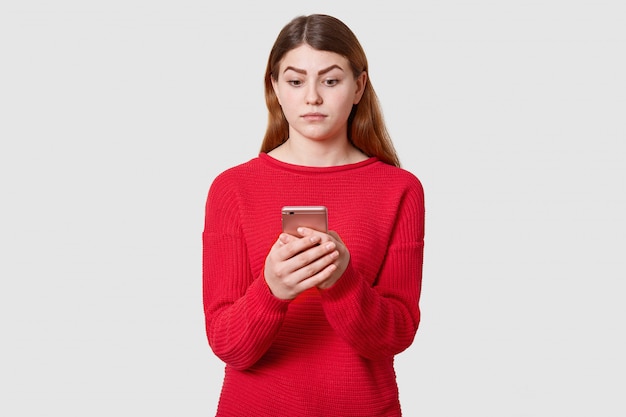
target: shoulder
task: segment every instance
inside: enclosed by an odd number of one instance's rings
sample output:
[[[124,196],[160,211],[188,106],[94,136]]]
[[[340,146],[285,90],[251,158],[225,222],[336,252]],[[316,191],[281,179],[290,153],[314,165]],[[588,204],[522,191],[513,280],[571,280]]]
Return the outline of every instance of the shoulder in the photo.
[[[423,185],[419,178],[412,172],[404,168],[398,167],[381,162],[378,162],[377,167],[380,177],[392,184],[404,188],[413,189],[423,195]]]
[[[208,195],[209,199],[234,199],[239,193],[241,187],[259,177],[261,169],[260,170],[258,158],[254,158],[245,162],[226,169],[215,176],[210,185]]]
[[[399,209],[419,214],[421,218],[425,210],[425,200],[424,189],[421,181],[416,174],[409,170],[403,168],[385,164],[385,167],[381,169],[385,178],[386,187],[388,190],[388,197],[391,202],[397,197],[396,203]]]
[[[231,167],[219,173],[213,180],[211,185],[212,187],[228,185],[234,182],[239,183],[241,180],[251,176],[257,176],[260,171],[260,162],[258,156],[242,163]]]

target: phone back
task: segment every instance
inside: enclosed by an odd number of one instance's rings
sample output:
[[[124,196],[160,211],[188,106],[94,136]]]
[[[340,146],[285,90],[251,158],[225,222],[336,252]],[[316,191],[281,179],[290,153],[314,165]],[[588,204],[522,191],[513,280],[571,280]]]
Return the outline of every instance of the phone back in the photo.
[[[328,228],[327,208],[324,206],[286,206],[282,208],[282,227],[284,232],[297,236],[297,227],[308,227],[326,233]]]

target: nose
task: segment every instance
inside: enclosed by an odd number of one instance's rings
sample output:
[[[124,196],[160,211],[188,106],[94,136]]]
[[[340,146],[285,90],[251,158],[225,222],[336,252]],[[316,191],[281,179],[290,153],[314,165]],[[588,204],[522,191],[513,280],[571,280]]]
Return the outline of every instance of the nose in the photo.
[[[322,98],[320,94],[319,95],[318,86],[314,83],[310,83],[307,91],[306,100],[307,104],[312,105],[318,105],[322,104]]]

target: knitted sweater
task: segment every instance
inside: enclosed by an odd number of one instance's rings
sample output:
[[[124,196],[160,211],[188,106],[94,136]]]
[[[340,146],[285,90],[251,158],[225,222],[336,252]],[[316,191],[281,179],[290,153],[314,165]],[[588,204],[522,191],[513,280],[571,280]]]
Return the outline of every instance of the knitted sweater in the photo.
[[[208,341],[213,351],[226,365],[217,416],[282,417],[400,416],[401,411],[394,367],[394,356],[409,347],[413,341],[420,321],[419,300],[421,288],[425,210],[422,185],[412,173],[371,158],[354,164],[332,167],[307,167],[283,163],[262,152],[258,157],[223,172],[214,179],[208,193],[203,241],[203,297]],[[337,232],[350,252],[350,262],[342,277],[327,290],[310,289],[290,302],[273,297],[264,279],[264,263],[270,248],[281,232],[281,207],[287,205],[325,205],[328,209],[329,229]]]

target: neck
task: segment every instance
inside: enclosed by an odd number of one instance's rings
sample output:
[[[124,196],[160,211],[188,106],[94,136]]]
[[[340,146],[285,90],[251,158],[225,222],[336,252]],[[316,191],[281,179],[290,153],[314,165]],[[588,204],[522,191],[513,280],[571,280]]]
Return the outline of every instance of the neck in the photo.
[[[324,167],[344,165],[359,162],[367,159],[367,156],[360,151],[347,141],[340,145],[337,144],[331,145],[313,142],[303,142],[291,139],[288,139],[285,143],[270,152],[269,155],[279,160],[296,165],[318,167]]]

